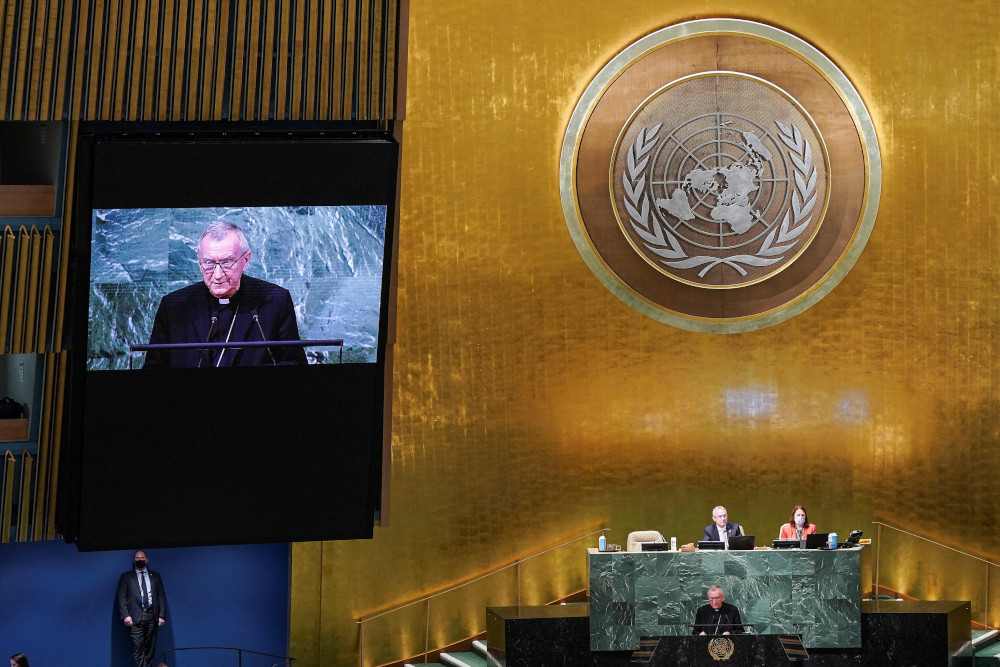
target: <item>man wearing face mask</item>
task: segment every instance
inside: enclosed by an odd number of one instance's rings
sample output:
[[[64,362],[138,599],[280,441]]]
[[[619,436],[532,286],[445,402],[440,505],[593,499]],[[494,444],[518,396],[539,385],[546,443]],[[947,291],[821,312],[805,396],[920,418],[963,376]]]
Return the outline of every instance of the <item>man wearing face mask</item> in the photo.
[[[815,534],[817,531],[817,526],[809,522],[805,506],[797,505],[793,507],[789,522],[785,524],[780,529],[779,539],[793,539],[804,540],[806,535]]]
[[[117,591],[117,598],[120,619],[129,630],[133,652],[133,667],[152,667],[157,631],[165,622],[166,614],[166,598],[160,575],[147,569],[148,558],[143,551],[137,551],[133,558],[133,569],[122,574],[119,580]]]

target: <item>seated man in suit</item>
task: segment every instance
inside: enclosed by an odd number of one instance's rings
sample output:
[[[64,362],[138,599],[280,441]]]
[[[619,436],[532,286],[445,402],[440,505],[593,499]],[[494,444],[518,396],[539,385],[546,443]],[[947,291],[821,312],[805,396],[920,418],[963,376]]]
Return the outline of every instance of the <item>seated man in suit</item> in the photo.
[[[244,274],[252,255],[246,236],[240,227],[223,221],[215,221],[204,230],[198,244],[198,261],[203,281],[164,295],[155,316],[149,344],[220,342],[287,341],[300,340],[291,294],[282,287]],[[306,364],[303,347],[269,347],[190,349],[175,351],[152,351],[147,354],[143,368],[170,367],[202,367]]]
[[[743,530],[739,524],[728,522],[728,514],[726,508],[722,506],[718,506],[713,509],[712,515],[714,523],[705,527],[703,539],[711,541],[723,541],[727,550],[730,536],[743,535]]]
[[[709,587],[707,593],[708,603],[697,610],[693,634],[698,635],[718,635],[741,634],[743,630],[742,622],[738,609],[733,605],[724,602],[725,595],[720,586],[714,585]]]

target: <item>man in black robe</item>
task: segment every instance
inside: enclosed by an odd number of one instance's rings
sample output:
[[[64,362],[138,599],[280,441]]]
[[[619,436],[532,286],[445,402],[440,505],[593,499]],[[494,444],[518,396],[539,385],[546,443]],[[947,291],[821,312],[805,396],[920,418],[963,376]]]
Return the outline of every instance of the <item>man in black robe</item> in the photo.
[[[743,632],[743,627],[739,611],[734,605],[724,602],[725,595],[720,586],[714,585],[707,588],[708,603],[697,610],[692,634],[699,635],[721,635],[738,634]]]
[[[206,228],[198,243],[198,260],[204,281],[172,292],[163,297],[154,319],[149,344],[180,343],[278,341],[300,340],[291,296],[287,290],[271,283],[244,275],[252,254],[242,229],[227,222],[217,221]],[[236,347],[186,349],[177,351],[151,351],[147,353],[143,368],[173,368],[302,364],[307,363],[303,347],[267,346],[246,348]]]

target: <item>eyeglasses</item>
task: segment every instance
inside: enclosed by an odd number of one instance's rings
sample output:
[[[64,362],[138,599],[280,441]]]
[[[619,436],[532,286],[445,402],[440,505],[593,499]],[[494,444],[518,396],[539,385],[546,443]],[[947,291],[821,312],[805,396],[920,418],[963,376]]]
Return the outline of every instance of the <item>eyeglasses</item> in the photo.
[[[201,259],[199,263],[202,271],[206,274],[214,273],[216,267],[221,268],[223,272],[227,273],[235,268],[236,264],[250,251],[246,251],[237,257],[218,261],[209,259]]]

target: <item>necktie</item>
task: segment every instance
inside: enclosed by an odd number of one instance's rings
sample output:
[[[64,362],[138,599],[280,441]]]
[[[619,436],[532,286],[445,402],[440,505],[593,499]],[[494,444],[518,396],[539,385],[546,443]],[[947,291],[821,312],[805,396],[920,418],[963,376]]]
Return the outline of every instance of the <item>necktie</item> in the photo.
[[[144,570],[143,572],[141,572],[139,577],[140,581],[142,598],[142,604],[143,608],[147,608],[150,606],[149,601],[149,596],[146,581],[147,574]]]

